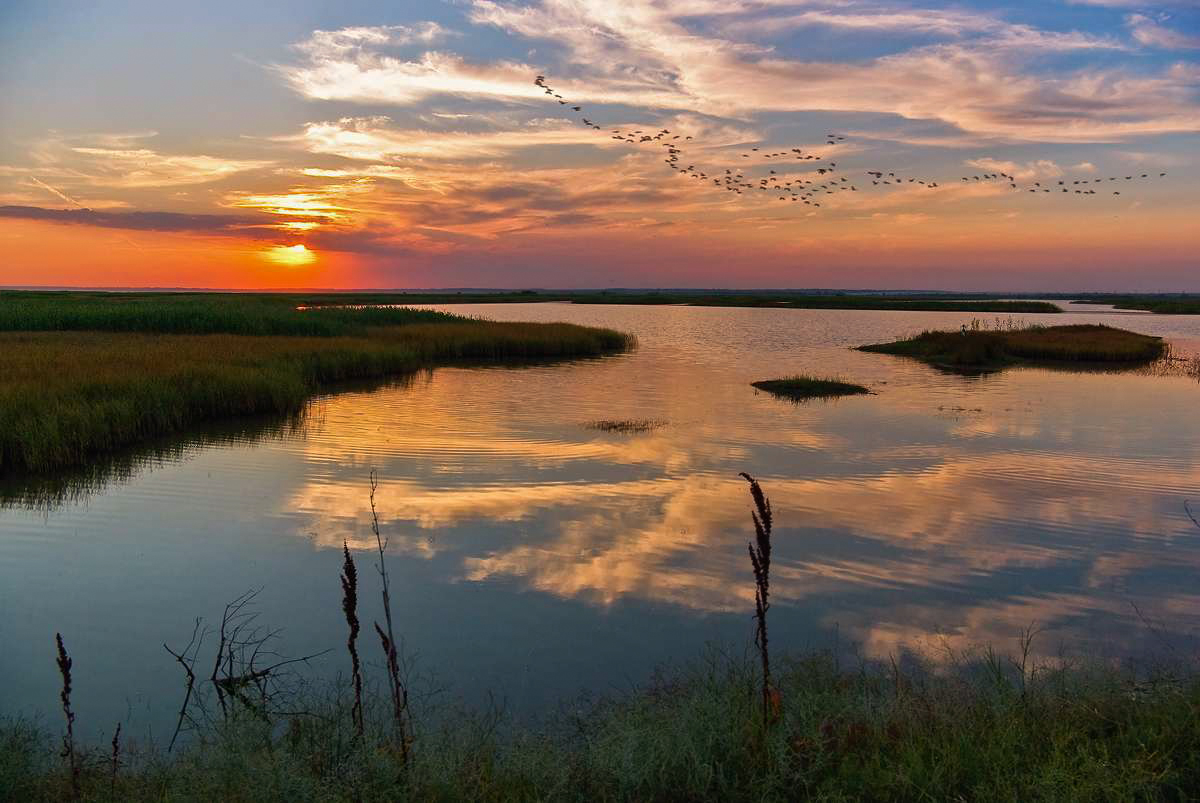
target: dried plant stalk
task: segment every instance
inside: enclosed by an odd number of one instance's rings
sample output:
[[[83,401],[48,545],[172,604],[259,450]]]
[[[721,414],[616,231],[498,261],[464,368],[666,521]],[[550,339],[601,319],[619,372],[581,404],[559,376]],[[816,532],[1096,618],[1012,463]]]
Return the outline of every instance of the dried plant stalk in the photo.
[[[755,610],[756,628],[755,643],[759,651],[762,670],[762,701],[764,724],[772,721],[772,703],[775,696],[771,681],[768,645],[767,614],[769,607],[769,579],[771,552],[772,515],[770,504],[757,481],[747,473],[743,472],[739,474],[750,483],[750,491],[755,507],[752,516],[755,532],[755,541],[747,544],[755,581]]]
[[[354,693],[354,701],[352,709],[352,718],[357,738],[362,739],[364,731],[362,700],[362,683],[361,666],[356,644],[360,629],[360,625],[357,615],[357,575],[356,568],[348,549],[348,543],[343,543],[344,561],[341,582],[343,593],[343,601],[342,605],[349,631],[347,642],[347,648],[351,658],[352,677]]]
[[[63,740],[62,758],[67,759],[69,765],[72,796],[72,800],[80,800],[80,769],[73,736],[73,725],[75,718],[71,705],[72,679],[71,670],[73,662],[66,651],[61,634],[56,632],[57,664],[62,682],[60,699],[66,722],[66,729]]]
[[[389,690],[393,706],[393,722],[397,732],[401,760],[407,764],[410,743],[412,739],[408,707],[408,688],[400,666],[397,644],[394,634],[390,596],[390,582],[385,560],[386,541],[381,535],[375,498],[378,487],[378,477],[373,469],[370,475],[370,502],[372,531],[375,537],[379,558],[376,568],[381,578],[382,596],[386,628],[382,628],[377,621],[373,624],[380,639],[387,661]]]

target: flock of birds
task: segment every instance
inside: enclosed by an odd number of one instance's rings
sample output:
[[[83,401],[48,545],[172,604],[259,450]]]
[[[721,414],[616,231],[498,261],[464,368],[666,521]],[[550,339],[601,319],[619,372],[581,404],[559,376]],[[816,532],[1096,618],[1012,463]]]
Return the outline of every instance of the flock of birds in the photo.
[[[748,170],[730,168],[704,169],[684,158],[684,146],[694,138],[665,128],[654,130],[626,130],[615,128],[610,130],[611,139],[639,146],[650,144],[664,148],[664,161],[670,169],[721,190],[739,195],[768,192],[779,199],[818,208],[825,196],[845,192],[856,193],[860,191],[858,183],[840,171],[836,162],[799,147],[767,152],[755,147],[741,153],[741,158],[817,163],[822,166],[807,165],[804,175],[788,178],[775,169],[760,177],[747,176]],[[961,181],[969,184],[990,182],[1006,184],[1010,190],[1034,193],[1058,193],[1085,196],[1101,194],[1095,187],[1109,182],[1136,181],[1153,178],[1153,174],[1145,173],[1099,178],[1034,182],[1022,185],[1009,173],[998,171],[960,177]],[[868,170],[862,182],[864,188],[886,186],[917,186],[934,189],[945,185],[931,179],[899,176],[890,171]],[[534,84],[568,110],[580,115],[581,123],[598,132],[606,128],[591,118],[582,116],[583,107],[565,98],[546,83],[545,75],[537,75]],[[846,141],[846,136],[827,132],[824,142],[826,147],[836,147]],[[1111,195],[1120,196],[1121,190],[1113,190]],[[1164,178],[1168,174],[1161,172],[1156,178]]]

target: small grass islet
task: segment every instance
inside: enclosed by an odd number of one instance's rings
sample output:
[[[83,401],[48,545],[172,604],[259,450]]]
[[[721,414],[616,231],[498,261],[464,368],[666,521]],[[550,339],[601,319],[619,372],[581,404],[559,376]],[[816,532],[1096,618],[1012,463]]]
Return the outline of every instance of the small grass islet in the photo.
[[[835,379],[823,378],[804,375],[796,375],[780,379],[756,381],[750,384],[754,387],[774,395],[798,401],[846,396],[871,394],[870,390],[863,386]]]
[[[857,350],[916,358],[936,366],[956,370],[988,371],[1024,363],[1085,366],[1130,367],[1153,362],[1167,354],[1167,346],[1161,338],[1102,325],[1086,324],[1059,326],[1014,326],[992,329],[982,327],[975,323],[958,331],[925,331],[917,336],[892,342],[860,346]]]
[[[665,426],[667,422],[659,419],[601,419],[585,423],[586,428],[608,433],[625,434],[640,434],[650,432]]]

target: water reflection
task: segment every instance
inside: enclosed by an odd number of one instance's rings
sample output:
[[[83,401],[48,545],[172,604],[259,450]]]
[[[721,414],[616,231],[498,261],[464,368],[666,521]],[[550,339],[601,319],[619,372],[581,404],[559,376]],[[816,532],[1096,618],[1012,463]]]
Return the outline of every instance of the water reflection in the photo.
[[[132,482],[141,476],[156,469],[186,460],[208,448],[248,446],[263,440],[303,437],[307,427],[307,413],[303,412],[286,416],[252,417],[197,426],[182,436],[160,439],[99,457],[86,466],[63,469],[44,474],[0,475],[0,509],[15,508],[41,512],[46,515],[61,507],[86,503],[90,497]]]
[[[506,369],[448,368],[422,373],[404,384],[353,390],[315,400],[301,426],[211,441],[156,458],[153,471],[124,470],[117,485],[90,484],[86,504],[61,495],[55,508],[0,510],[0,630],[14,649],[0,656],[0,708],[53,706],[52,675],[25,669],[46,660],[46,633],[78,632],[81,699],[109,720],[116,699],[139,693],[147,711],[175,701],[173,668],[158,648],[247,588],[263,586],[264,620],[287,627],[287,651],[301,654],[341,643],[337,549],[371,549],[367,473],[379,471],[378,505],[393,562],[395,596],[408,642],[449,686],[498,691],[517,707],[538,708],[579,690],[642,679],[659,661],[690,658],[706,641],[744,643],[750,638],[749,501],[737,472],[748,469],[762,482],[776,509],[772,628],[779,649],[843,641],[877,657],[918,645],[1005,644],[1033,621],[1049,629],[1041,648],[1052,653],[1061,645],[1118,656],[1137,655],[1161,636],[1186,647],[1198,644],[1200,533],[1182,507],[1188,496],[1200,501],[1200,422],[1194,414],[1199,387],[1188,375],[1069,373],[1023,367],[979,378],[943,374],[915,361],[848,350],[928,327],[956,327],[971,316],[931,313],[507,305],[466,310],[495,317],[573,321],[633,331],[642,345],[636,353],[601,360]],[[751,389],[753,381],[801,371],[834,374],[871,386],[878,394],[799,406]],[[1180,350],[1200,345],[1200,319],[1127,315],[1119,324],[1170,337]],[[587,425],[600,419],[659,419],[667,424],[645,433],[604,432]],[[1163,627],[1152,637],[1132,605]],[[1113,321],[1094,312],[1071,319]]]

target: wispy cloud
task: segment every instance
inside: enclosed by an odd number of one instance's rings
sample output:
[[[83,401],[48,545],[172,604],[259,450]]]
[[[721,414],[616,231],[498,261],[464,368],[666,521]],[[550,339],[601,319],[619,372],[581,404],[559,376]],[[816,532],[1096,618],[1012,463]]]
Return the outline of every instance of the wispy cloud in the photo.
[[[1177,50],[1200,49],[1200,35],[1181,33],[1144,14],[1131,14],[1126,18],[1126,23],[1133,38],[1141,44],[1150,47],[1171,50]]]
[[[1121,49],[1127,46],[1111,36],[1042,29],[978,12],[916,9],[887,10],[852,2],[794,11],[795,3],[666,4],[645,0],[610,3],[603,0],[550,0],[519,6],[487,0],[472,0],[469,19],[527,40],[553,42],[571,66],[552,82],[569,99],[587,104],[624,104],[657,110],[692,111],[716,117],[745,117],[774,112],[836,111],[890,114],[910,119],[939,120],[969,134],[1019,141],[1090,142],[1122,140],[1145,135],[1200,130],[1200,108],[1187,78],[1171,70],[1153,76],[1112,66],[1033,74],[1027,70],[1027,54]],[[280,69],[294,88],[306,97],[409,106],[435,94],[523,103],[545,97],[529,81],[536,68],[509,60],[472,64],[456,54],[430,50],[401,57],[390,53],[386,34],[355,29],[341,38],[311,39],[301,44],[303,63]],[[861,61],[816,61],[787,56],[752,41],[753,32],[780,26],[923,32],[945,40]],[[717,20],[707,30],[695,20]]]
[[[8,205],[0,207],[0,218],[19,219],[130,230],[165,232],[181,232],[215,234],[234,234],[244,237],[263,222],[258,219],[238,216],[206,214],[187,214],[159,211],[136,211],[120,212],[100,211],[89,209],[55,209],[32,206]]]

